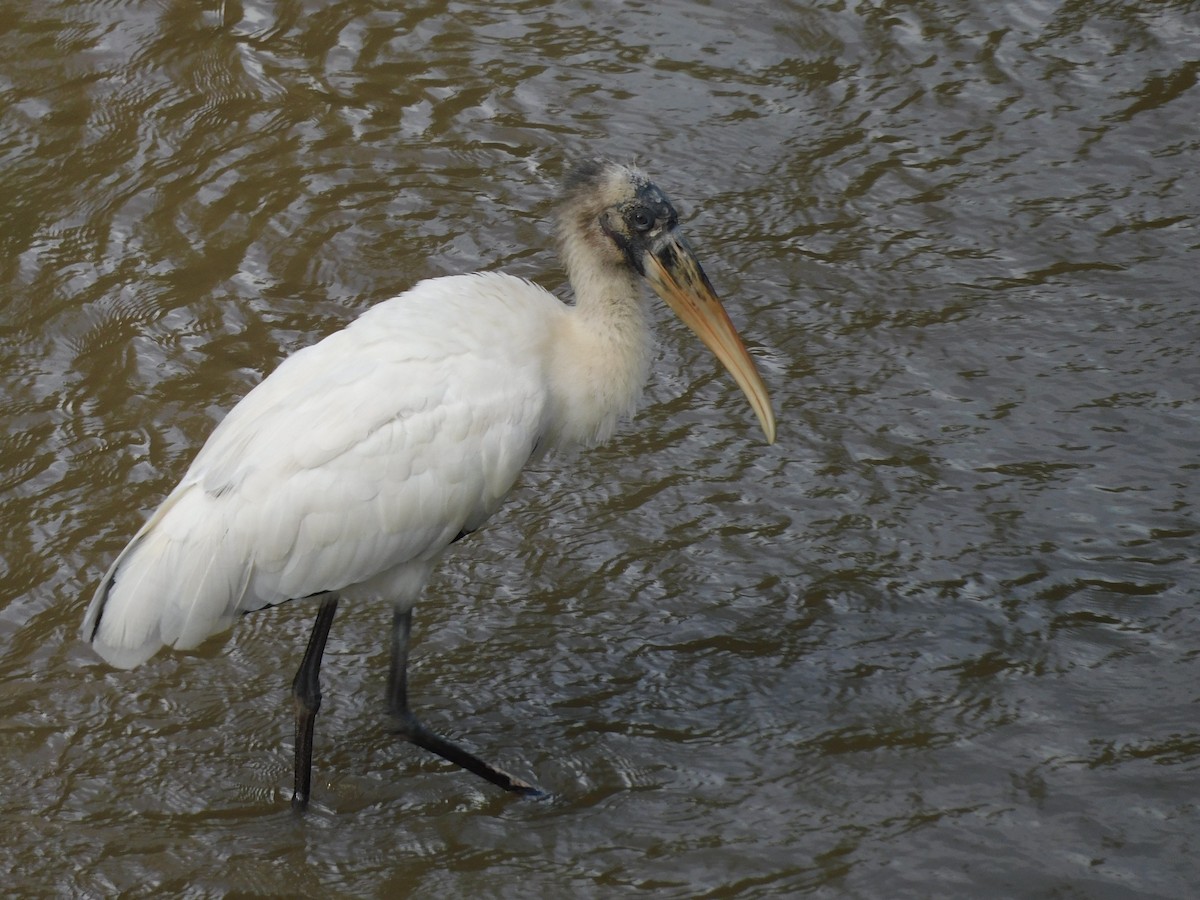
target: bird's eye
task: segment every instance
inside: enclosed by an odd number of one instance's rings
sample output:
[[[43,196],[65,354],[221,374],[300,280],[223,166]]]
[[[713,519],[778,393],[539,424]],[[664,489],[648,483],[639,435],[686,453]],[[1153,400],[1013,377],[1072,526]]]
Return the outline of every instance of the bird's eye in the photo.
[[[648,231],[653,227],[655,220],[653,213],[645,207],[636,207],[630,215],[630,220],[634,228],[640,232],[644,232]]]

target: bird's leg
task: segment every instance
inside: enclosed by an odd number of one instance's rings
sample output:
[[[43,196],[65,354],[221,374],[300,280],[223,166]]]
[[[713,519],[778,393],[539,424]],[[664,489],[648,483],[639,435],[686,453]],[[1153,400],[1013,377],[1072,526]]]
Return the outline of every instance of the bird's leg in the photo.
[[[326,642],[338,605],[338,593],[330,592],[323,596],[306,650],[293,682],[292,689],[296,717],[294,790],[291,803],[294,810],[300,812],[306,808],[311,790],[311,765],[315,719],[321,704],[319,671]]]
[[[543,795],[539,789],[495,767],[452,743],[429,731],[410,710],[407,697],[407,666],[412,614],[410,610],[394,612],[392,635],[392,655],[389,675],[387,701],[389,711],[396,721],[398,734],[415,744],[462,768],[467,770],[506,790],[533,796]]]

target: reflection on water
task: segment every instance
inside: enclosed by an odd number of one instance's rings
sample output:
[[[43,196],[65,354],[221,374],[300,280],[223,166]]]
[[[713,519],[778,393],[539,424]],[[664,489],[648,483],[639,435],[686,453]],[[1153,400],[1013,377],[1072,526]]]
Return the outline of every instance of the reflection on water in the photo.
[[[148,885],[205,893],[617,894],[632,886],[669,895],[1188,896],[1196,879],[1191,788],[1200,740],[1195,722],[1197,378],[1200,318],[1194,296],[1198,18],[1191,3],[776,5],[455,4],[255,3],[134,5],[68,2],[9,10],[0,73],[0,226],[4,603],[0,604],[4,865],[13,894],[140,892]],[[764,447],[736,389],[664,314],[661,350],[643,412],[614,446],[538,466],[498,520],[459,546],[418,608],[413,695],[430,724],[554,792],[544,804],[509,799],[392,740],[381,716],[386,609],[349,608],[336,624],[326,662],[313,814],[298,822],[287,813],[291,734],[286,690],[313,611],[296,606],[246,618],[227,640],[125,673],[105,669],[75,638],[94,581],[230,406],[282,358],[423,276],[498,266],[561,288],[546,221],[563,161],[594,151],[643,163],[685,210],[692,240],[762,365],[781,414],[780,442]]]

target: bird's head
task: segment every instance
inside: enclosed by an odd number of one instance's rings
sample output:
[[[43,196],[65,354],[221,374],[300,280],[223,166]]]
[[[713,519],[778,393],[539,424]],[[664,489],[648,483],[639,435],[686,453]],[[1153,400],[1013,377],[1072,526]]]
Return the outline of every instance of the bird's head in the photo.
[[[720,360],[746,395],[770,444],[775,440],[775,422],[767,392],[755,366],[689,244],[679,230],[679,215],[665,194],[641,171],[597,158],[583,162],[567,177],[560,216],[565,258],[582,249],[597,265],[629,271],[646,279],[653,289]]]

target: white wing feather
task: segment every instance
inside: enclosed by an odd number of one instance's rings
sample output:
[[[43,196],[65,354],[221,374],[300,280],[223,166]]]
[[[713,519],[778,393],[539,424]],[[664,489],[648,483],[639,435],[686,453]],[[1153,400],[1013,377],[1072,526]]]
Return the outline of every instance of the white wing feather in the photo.
[[[113,666],[134,667],[165,645],[188,649],[229,626],[239,612],[335,589],[350,597],[391,593],[390,601],[411,606],[435,559],[462,532],[476,529],[499,505],[544,434],[548,405],[545,363],[563,307],[554,296],[520,279],[494,274],[434,279],[370,310],[345,329],[289,357],[220,422],[179,484],[118,557],[102,581],[85,618],[84,635]]]

